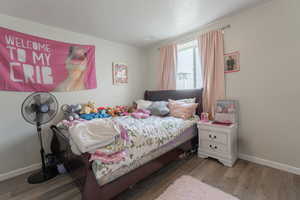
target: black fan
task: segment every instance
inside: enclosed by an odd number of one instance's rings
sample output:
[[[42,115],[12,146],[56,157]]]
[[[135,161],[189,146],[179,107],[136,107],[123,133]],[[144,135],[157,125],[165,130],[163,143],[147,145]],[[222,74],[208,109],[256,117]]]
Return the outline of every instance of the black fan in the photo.
[[[31,184],[41,183],[55,177],[58,173],[55,167],[46,166],[45,159],[45,154],[43,146],[43,142],[41,125],[50,122],[54,118],[57,113],[58,109],[58,102],[56,98],[52,94],[44,92],[36,92],[27,97],[24,101],[22,105],[21,112],[22,110],[22,115],[27,122],[31,124],[36,125],[40,144],[41,147],[40,152],[42,163],[42,170],[39,172],[28,177],[28,182]]]

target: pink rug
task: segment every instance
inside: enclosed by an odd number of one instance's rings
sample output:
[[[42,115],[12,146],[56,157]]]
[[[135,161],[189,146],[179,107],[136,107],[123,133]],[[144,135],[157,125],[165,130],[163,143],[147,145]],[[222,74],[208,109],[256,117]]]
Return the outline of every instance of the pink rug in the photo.
[[[237,198],[225,193],[222,191],[218,189],[208,185],[190,176],[183,176],[178,179],[170,186],[167,189],[160,197],[155,200],[238,200]]]

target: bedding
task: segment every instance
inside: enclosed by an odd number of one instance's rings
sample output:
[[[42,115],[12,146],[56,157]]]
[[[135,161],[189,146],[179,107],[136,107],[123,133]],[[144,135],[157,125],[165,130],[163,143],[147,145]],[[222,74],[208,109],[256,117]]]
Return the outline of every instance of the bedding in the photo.
[[[185,131],[185,133],[178,136],[173,140],[162,146],[161,147],[154,150],[149,153],[144,155],[142,158],[134,160],[133,162],[128,165],[123,165],[119,168],[116,164],[114,170],[111,170],[111,172],[106,174],[99,174],[100,171],[98,171],[99,163],[93,162],[92,167],[94,173],[97,179],[99,186],[105,185],[105,184],[115,180],[120,177],[134,170],[152,160],[153,160],[177,147],[195,137],[197,133],[192,129],[196,128],[192,126],[186,129],[190,131]]]
[[[174,148],[177,145],[179,145],[193,137],[191,136],[187,138],[181,135],[186,129],[194,125],[198,119],[197,117],[186,120],[169,116],[165,117],[152,116],[146,119],[136,119],[128,116],[126,117],[117,117],[112,119],[128,130],[129,142],[129,146],[126,150],[126,158],[119,163],[111,164],[106,164],[98,160],[95,160],[92,165],[93,167],[93,171],[99,184],[102,185],[142,165],[146,162],[151,160]],[[173,140],[178,139],[177,142]],[[152,152],[155,155],[151,155]],[[167,145],[168,143],[172,144]]]
[[[154,159],[194,137],[194,135],[181,135],[185,130],[195,125],[199,118],[196,116],[187,120],[170,116],[165,117],[151,116],[146,119],[137,119],[130,116],[121,116],[102,120],[110,120],[112,124],[117,124],[127,131],[127,140],[117,140],[113,143],[105,147],[95,151],[95,154],[91,153],[92,168],[98,183],[101,185],[105,184],[119,177],[140,166],[153,159]],[[81,153],[78,149],[74,141],[70,135],[70,131],[64,130],[66,131],[62,131],[64,135],[68,137],[73,153],[78,155]],[[96,159],[98,155],[103,156],[99,159]],[[77,122],[74,127],[78,126]],[[107,156],[108,153],[112,156]]]

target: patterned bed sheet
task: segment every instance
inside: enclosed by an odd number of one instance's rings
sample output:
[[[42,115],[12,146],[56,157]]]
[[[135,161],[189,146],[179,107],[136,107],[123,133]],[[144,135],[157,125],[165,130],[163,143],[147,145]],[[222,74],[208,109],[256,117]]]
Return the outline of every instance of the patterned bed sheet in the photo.
[[[126,151],[126,156],[124,160],[118,163],[112,164],[105,164],[100,161],[96,160],[92,163],[92,168],[99,185],[103,185],[110,182],[127,173],[150,161],[171,150],[187,141],[196,135],[195,131],[185,132],[185,130],[194,126],[198,118],[194,118],[189,120],[185,120],[168,116],[169,117],[162,117],[152,116],[146,119],[136,119],[128,116],[126,117],[117,117],[112,119],[120,124],[128,131],[129,139],[129,146]]]

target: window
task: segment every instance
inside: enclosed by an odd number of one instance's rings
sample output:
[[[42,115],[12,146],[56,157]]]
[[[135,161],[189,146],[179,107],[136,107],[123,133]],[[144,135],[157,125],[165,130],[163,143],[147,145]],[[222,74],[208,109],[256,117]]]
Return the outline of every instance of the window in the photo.
[[[176,80],[176,88],[179,89],[189,89],[202,88],[201,63],[200,65],[199,55],[199,51],[197,43],[197,41],[190,41],[192,42],[185,43],[181,45],[178,45],[177,59]]]

